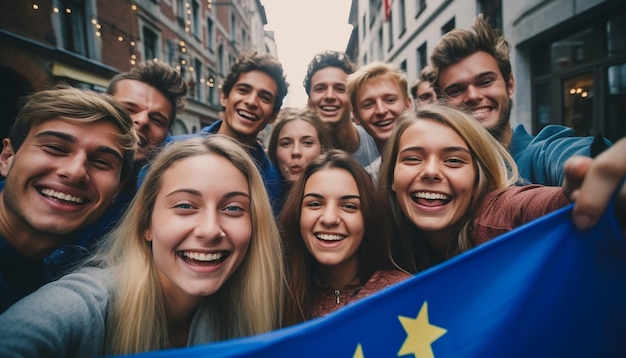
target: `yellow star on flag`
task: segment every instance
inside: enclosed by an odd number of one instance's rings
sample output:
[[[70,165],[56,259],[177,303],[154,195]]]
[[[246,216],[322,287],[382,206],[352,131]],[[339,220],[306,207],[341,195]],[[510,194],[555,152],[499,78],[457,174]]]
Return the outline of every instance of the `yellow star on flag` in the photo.
[[[357,347],[353,356],[353,358],[364,358],[362,347],[363,346],[359,343],[357,346]]]
[[[408,317],[400,316],[398,317],[405,330],[407,333],[407,337],[398,353],[398,356],[406,355],[412,353],[417,358],[434,358],[434,354],[432,350],[431,344],[447,332],[447,330],[429,323],[428,314],[428,305],[426,300],[415,319]]]

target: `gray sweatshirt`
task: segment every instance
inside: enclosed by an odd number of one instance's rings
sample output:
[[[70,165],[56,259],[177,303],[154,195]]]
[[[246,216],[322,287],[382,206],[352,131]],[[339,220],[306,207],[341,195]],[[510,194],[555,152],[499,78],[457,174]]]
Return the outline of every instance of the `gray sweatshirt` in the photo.
[[[112,292],[112,275],[111,270],[89,267],[63,277],[57,281],[47,284],[32,294],[17,302],[0,316],[0,357],[93,357],[105,355],[106,319]],[[198,309],[193,319],[188,340],[188,346],[209,342],[206,325],[199,326],[198,322],[206,322],[206,320],[198,318],[206,310]]]

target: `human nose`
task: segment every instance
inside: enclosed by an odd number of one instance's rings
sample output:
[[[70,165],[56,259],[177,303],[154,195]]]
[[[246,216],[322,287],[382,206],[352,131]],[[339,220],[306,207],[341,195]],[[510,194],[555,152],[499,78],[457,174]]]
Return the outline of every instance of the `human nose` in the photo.
[[[67,160],[63,162],[59,169],[59,175],[63,177],[72,182],[85,183],[89,180],[87,165],[88,167],[88,159],[86,155],[81,153],[82,154],[76,154],[69,156]]]
[[[385,114],[387,111],[387,109],[384,103],[380,100],[377,100],[375,106],[375,113],[378,114]]]
[[[258,94],[254,91],[252,91],[246,95],[244,99],[244,103],[248,106],[253,107],[251,106],[256,106],[258,99]]]
[[[440,166],[438,161],[434,159],[429,159],[424,162],[422,167],[422,171],[420,177],[423,180],[440,180],[441,178]]]
[[[195,231],[196,237],[204,241],[211,242],[225,237],[226,235],[225,231],[221,227],[217,216],[218,215],[211,210],[207,211],[205,215],[199,215],[198,218],[199,219],[196,224]]]
[[[477,102],[482,98],[482,94],[480,90],[476,87],[472,85],[469,85],[466,89],[464,98],[464,102],[467,103],[473,103]]]
[[[323,210],[322,214],[320,218],[321,223],[326,226],[333,226],[338,224],[339,222],[339,216],[337,212],[337,208],[333,205],[326,205]]]
[[[148,125],[150,121],[149,117],[147,112],[141,111],[143,112],[138,112],[133,114],[131,117],[132,118],[134,127],[136,131],[140,131]]]
[[[302,156],[301,147],[300,149],[300,144],[297,143],[296,142],[292,148],[292,157],[300,157]]]
[[[325,90],[324,95],[324,99],[329,99],[331,100],[336,98],[336,93],[332,86],[330,86]]]

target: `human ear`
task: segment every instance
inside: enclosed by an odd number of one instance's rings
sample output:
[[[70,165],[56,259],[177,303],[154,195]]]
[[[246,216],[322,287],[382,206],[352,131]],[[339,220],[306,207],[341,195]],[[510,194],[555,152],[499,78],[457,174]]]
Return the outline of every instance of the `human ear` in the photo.
[[[148,229],[146,229],[144,233],[144,239],[149,242],[152,242],[153,238],[152,237],[152,233],[150,228]]]
[[[514,95],[515,89],[515,82],[513,74],[510,74],[509,80],[507,84],[508,95],[510,99],[512,99]]]
[[[12,147],[11,142],[9,138],[4,138],[2,142],[3,146],[2,150],[0,153],[0,175],[6,177],[12,165],[12,162],[15,156],[15,153]]]

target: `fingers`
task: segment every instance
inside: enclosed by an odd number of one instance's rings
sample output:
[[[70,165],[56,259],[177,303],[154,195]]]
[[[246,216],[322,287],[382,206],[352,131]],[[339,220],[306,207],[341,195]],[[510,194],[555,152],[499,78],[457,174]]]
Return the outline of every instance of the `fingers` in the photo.
[[[623,181],[626,174],[626,137],[616,143],[593,160],[582,160],[573,158],[566,165],[566,182],[563,187],[565,193],[570,193],[575,202],[573,214],[575,225],[580,229],[585,229],[595,225],[604,211],[616,189],[621,186],[618,203],[618,214],[623,213],[626,202],[626,190],[623,186]],[[584,174],[582,179],[580,173]]]
[[[588,171],[592,161],[590,157],[576,156],[567,160],[564,166],[565,178],[562,186],[564,193],[571,201],[575,201],[579,191],[583,183],[585,176]]]

